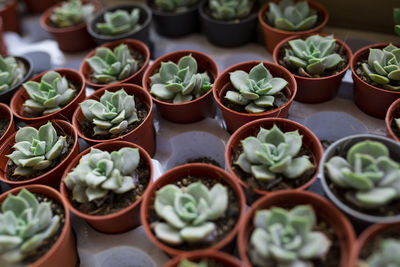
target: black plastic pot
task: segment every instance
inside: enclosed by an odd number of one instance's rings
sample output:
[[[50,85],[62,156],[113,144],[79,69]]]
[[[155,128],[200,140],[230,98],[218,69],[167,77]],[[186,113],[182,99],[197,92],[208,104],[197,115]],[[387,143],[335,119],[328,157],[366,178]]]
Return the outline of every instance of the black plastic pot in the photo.
[[[158,34],[163,36],[170,37],[182,37],[182,36],[197,32],[199,31],[200,25],[198,11],[199,4],[197,4],[188,9],[187,11],[178,13],[172,12],[166,12],[158,10],[153,7],[154,5],[152,0],[147,0],[147,4],[151,9],[155,28]]]
[[[234,47],[244,45],[252,41],[256,40],[257,17],[257,13],[253,7],[253,12],[247,17],[238,21],[226,22],[228,21],[217,20],[209,16],[206,11],[208,8],[208,1],[203,1],[199,7],[199,11],[201,19],[201,23],[202,31],[206,36],[210,43],[218,46],[229,47]]]

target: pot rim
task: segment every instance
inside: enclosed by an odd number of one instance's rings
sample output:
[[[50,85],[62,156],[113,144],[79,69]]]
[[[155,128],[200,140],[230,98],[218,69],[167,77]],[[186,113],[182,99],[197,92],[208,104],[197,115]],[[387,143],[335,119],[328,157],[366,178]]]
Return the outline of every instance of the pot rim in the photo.
[[[218,261],[224,261],[228,262],[230,267],[240,267],[241,265],[240,261],[235,257],[223,252],[216,250],[211,249],[208,249],[204,250],[200,250],[184,253],[174,257],[163,266],[166,267],[177,267],[180,262],[184,259],[193,260],[198,260],[204,257],[205,258],[210,258],[215,259]]]
[[[14,86],[5,91],[0,92],[0,97],[3,95],[12,91],[17,91],[22,85],[25,82],[31,77],[33,70],[33,64],[31,59],[27,57],[22,55],[18,56],[12,55],[8,55],[3,57],[11,56],[22,62],[25,66],[27,70],[23,78]]]
[[[389,136],[393,139],[398,142],[400,142],[400,138],[396,135],[392,129],[391,124],[394,118],[394,113],[400,109],[400,98],[399,98],[390,105],[385,117],[385,122],[387,131]]]

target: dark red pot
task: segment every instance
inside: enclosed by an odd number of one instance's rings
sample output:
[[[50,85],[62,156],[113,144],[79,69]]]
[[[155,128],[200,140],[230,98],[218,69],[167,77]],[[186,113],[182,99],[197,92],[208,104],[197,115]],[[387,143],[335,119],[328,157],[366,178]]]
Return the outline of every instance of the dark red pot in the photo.
[[[17,0],[11,0],[1,9],[0,10],[0,17],[2,18],[3,22],[3,30],[6,31],[11,31],[19,33],[20,31],[20,25],[17,7]]]
[[[9,120],[9,124],[8,127],[5,132],[1,137],[0,135],[0,144],[3,144],[8,137],[15,132],[15,124],[12,112],[10,108],[6,105],[2,103],[0,103],[0,117],[5,118]]]

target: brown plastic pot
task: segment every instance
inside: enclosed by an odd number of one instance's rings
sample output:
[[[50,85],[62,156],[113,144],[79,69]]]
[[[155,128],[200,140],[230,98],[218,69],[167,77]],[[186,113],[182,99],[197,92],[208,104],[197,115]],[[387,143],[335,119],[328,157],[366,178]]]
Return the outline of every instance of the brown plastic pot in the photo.
[[[62,0],[39,0],[41,1],[35,0],[24,0],[24,1],[28,8],[30,13],[41,13],[45,11],[52,6],[58,3],[64,1]]]
[[[10,108],[6,105],[2,103],[0,103],[0,117],[5,118],[9,120],[9,123],[8,127],[4,133],[4,134],[0,136],[0,144],[3,144],[6,139],[12,134],[15,132],[15,124],[12,112]]]
[[[215,107],[212,97],[211,89],[208,92],[198,98],[188,102],[176,104],[162,101],[152,96],[153,101],[154,101],[161,116],[167,120],[177,123],[192,123],[214,115]],[[184,50],[180,51],[172,52],[157,58],[149,67],[144,74],[142,82],[144,89],[150,92],[152,84],[149,78],[159,71],[162,62],[172,61],[172,62],[177,63],[181,57],[191,54],[196,59],[198,66],[198,72],[200,73],[206,71],[212,76],[212,80],[216,81],[219,71],[217,63],[208,55],[198,51],[188,50]]]
[[[264,20],[265,14],[269,9],[270,1],[263,6],[259,11],[258,16],[258,20],[262,28],[264,34],[265,40],[265,44],[268,51],[272,53],[277,44],[288,37],[320,32],[324,28],[327,23],[329,19],[329,15],[328,11],[324,6],[317,2],[310,0],[306,0],[311,8],[317,11],[318,16],[323,18],[322,22],[318,25],[308,30],[291,32],[289,31],[280,30],[270,25]],[[278,0],[271,1],[276,3],[281,2]]]
[[[150,94],[142,88],[137,85],[131,84],[113,84],[98,90],[84,100],[92,99],[99,101],[105,91],[115,92],[123,88],[128,95],[133,95],[141,99],[148,108],[148,115],[140,125],[131,131],[121,136],[111,139],[105,140],[97,139],[93,139],[85,136],[80,127],[81,122],[85,119],[80,106],[78,106],[73,116],[72,122],[75,129],[79,136],[91,145],[112,141],[119,141],[117,140],[132,142],[144,148],[151,157],[155,154],[155,137],[153,123],[153,106]]]
[[[331,228],[332,227],[336,234],[340,243],[341,250],[340,263],[339,267],[349,267],[350,252],[355,242],[355,235],[353,227],[345,216],[333,205],[329,201],[314,193],[303,191],[284,190],[272,193],[261,198],[252,205],[240,227],[237,243],[240,257],[243,261],[245,266],[252,266],[247,253],[247,248],[249,248],[249,239],[254,229],[253,222],[253,218],[257,210],[266,209],[277,207],[288,209],[292,208],[297,205],[311,205],[313,208],[318,219],[327,222]]]
[[[57,187],[64,171],[67,166],[72,159],[74,159],[79,152],[78,137],[76,132],[71,124],[63,120],[51,120],[54,127],[57,131],[66,133],[68,135],[74,138],[74,143],[71,150],[69,155],[57,166],[51,170],[44,174],[34,178],[24,181],[14,181],[7,179],[8,163],[10,159],[5,156],[10,154],[14,151],[12,147],[15,143],[16,132],[9,137],[2,145],[0,148],[0,180],[12,187],[14,187],[31,184],[41,184],[48,185],[53,187]],[[47,123],[47,122],[39,122],[29,125],[30,126],[39,129],[43,125]]]
[[[170,261],[165,264],[164,267],[177,267],[180,263],[181,261],[185,259],[196,262],[199,262],[204,259],[208,259],[215,260],[217,264],[221,264],[226,267],[241,267],[242,265],[240,261],[234,257],[228,254],[219,251],[213,250],[202,250],[200,251],[190,252],[182,254],[174,258]]]
[[[83,60],[80,66],[80,72],[84,77],[87,86],[98,89],[108,85],[106,84],[97,84],[90,81],[90,75],[92,72],[90,65],[85,61],[96,54],[96,49],[102,47],[106,47],[112,49],[123,43],[127,45],[130,49],[135,50],[139,52],[144,55],[145,61],[142,67],[136,72],[129,77],[125,79],[112,84],[133,83],[139,85],[141,85],[143,75],[149,64],[150,57],[150,53],[149,49],[146,44],[138,40],[132,39],[122,39],[124,40],[119,40],[111,42],[106,43],[89,52],[89,53]]]
[[[388,43],[378,43],[380,44],[375,44],[364,47],[357,51],[353,56],[350,63],[352,73],[354,93],[354,99],[357,106],[364,112],[374,117],[381,119],[385,118],[386,112],[389,107],[396,99],[400,98],[400,92],[396,92],[383,89],[379,88],[368,83],[364,81],[356,74],[355,70],[355,66],[357,62],[368,59],[369,53],[369,48],[376,48],[381,49],[390,44]]]
[[[92,147],[98,149],[109,152],[116,151],[124,147],[139,148],[140,157],[146,162],[150,169],[150,174],[149,183],[145,191],[142,196],[129,206],[115,213],[104,215],[95,216],[86,214],[74,208],[69,199],[69,194],[65,185],[63,182],[69,172],[78,165],[80,159],[86,154],[90,153],[91,148],[89,148],[80,153],[68,166],[65,170],[60,186],[60,191],[65,199],[69,210],[78,216],[84,219],[95,229],[101,232],[109,234],[115,234],[128,231],[140,225],[140,207],[143,197],[149,189],[152,184],[154,172],[150,156],[148,154],[144,149],[137,145],[126,141],[114,141],[110,142],[98,144]]]
[[[10,0],[4,7],[0,9],[0,17],[2,18],[3,22],[3,30],[6,31],[11,31],[19,33],[20,31],[20,24],[18,15],[17,4],[17,0]]]
[[[49,32],[52,36],[57,42],[60,49],[65,52],[77,52],[92,48],[96,46],[96,44],[91,36],[88,32],[86,28],[87,24],[85,21],[75,26],[60,28],[55,27],[50,25],[50,17],[55,9],[63,4],[59,3],[45,11],[42,16],[40,21],[42,28]],[[83,3],[90,3],[96,7],[96,11],[101,11],[102,7],[101,3],[96,0],[84,0]]]
[[[26,100],[29,99],[29,96],[22,84],[22,86],[18,90],[13,96],[10,103],[10,106],[15,116],[21,120],[28,124],[39,122],[46,123],[51,120],[58,119],[71,120],[73,113],[78,106],[79,103],[83,101],[86,96],[85,85],[83,76],[77,71],[72,69],[64,68],[53,70],[57,72],[62,76],[64,76],[76,86],[77,90],[77,94],[75,98],[68,104],[61,109],[51,114],[46,115],[38,117],[26,117],[24,114],[24,107],[23,105]],[[29,80],[34,81],[40,83],[42,76],[49,71],[46,71]]]
[[[391,125],[396,116],[400,113],[400,98],[399,98],[391,104],[386,114],[385,121],[387,133],[387,136],[393,139],[398,142],[400,142],[400,140],[398,136],[396,135],[392,129]]]
[[[149,221],[150,213],[150,207],[153,206],[156,191],[168,184],[170,184],[177,180],[188,176],[213,178],[218,181],[221,181],[231,187],[235,192],[240,204],[240,209],[241,209],[237,224],[226,237],[216,244],[206,249],[210,249],[219,250],[225,248],[229,248],[232,244],[245,213],[245,198],[239,184],[226,172],[220,168],[209,164],[201,163],[191,163],[178,166],[170,170],[165,173],[153,183],[144,196],[141,212],[141,222],[144,227],[145,232],[148,238],[158,247],[170,255],[174,256],[183,254],[189,251],[180,250],[171,247],[157,239],[150,227]],[[197,250],[192,250],[193,252]]]
[[[226,123],[227,129],[231,134],[240,127],[248,122],[263,118],[274,117],[278,117],[287,118],[289,109],[295,97],[297,90],[297,85],[294,76],[287,70],[281,66],[273,63],[262,61],[265,67],[269,70],[273,77],[279,77],[284,79],[289,83],[283,91],[285,95],[289,98],[289,101],[280,107],[273,110],[255,114],[238,112],[228,108],[222,104],[221,100],[229,89],[233,87],[230,81],[230,73],[238,70],[242,70],[248,73],[253,67],[260,63],[260,61],[249,61],[241,63],[232,66],[223,71],[218,77],[214,84],[213,93],[215,99]]]
[[[335,97],[338,91],[342,80],[346,72],[350,65],[350,60],[352,56],[352,52],[348,45],[339,39],[335,38],[336,42],[340,45],[340,47],[346,51],[348,62],[345,68],[339,72],[333,75],[325,77],[315,78],[311,78],[293,74],[296,80],[298,88],[297,89],[297,93],[295,99],[297,101],[307,103],[319,103],[327,101]],[[284,52],[282,48],[285,44],[294,39],[299,38],[299,36],[292,36],[286,39],[285,39],[278,44],[273,51],[273,58],[275,63],[279,64],[278,60]],[[304,35],[304,38],[316,34],[310,34]],[[327,36],[324,34],[320,34],[318,35]]]
[[[23,187],[33,193],[38,193],[47,196],[62,205],[62,206],[65,211],[65,216],[64,225],[60,235],[57,240],[49,250],[41,257],[33,263],[28,266],[33,267],[40,267],[69,266],[76,266],[78,258],[76,246],[75,238],[71,229],[70,216],[69,212],[68,212],[66,200],[61,196],[61,194],[54,189],[47,186],[41,185],[25,185],[27,186],[15,188],[11,190],[0,195],[0,204],[4,201],[9,194],[16,195]]]

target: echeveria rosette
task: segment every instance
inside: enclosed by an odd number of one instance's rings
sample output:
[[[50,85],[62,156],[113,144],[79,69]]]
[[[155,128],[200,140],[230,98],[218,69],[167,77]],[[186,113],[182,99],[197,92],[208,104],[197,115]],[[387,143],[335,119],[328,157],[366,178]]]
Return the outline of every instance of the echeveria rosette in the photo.
[[[121,89],[115,92],[110,92],[105,90],[99,101],[91,99],[84,101],[80,105],[84,117],[95,125],[94,129],[94,135],[105,135],[109,134],[114,135],[118,135],[127,129],[129,125],[139,120],[135,105],[134,96],[126,93],[124,89]]]
[[[198,2],[198,0],[155,0],[154,3],[157,8],[164,11],[180,13],[181,12],[183,12]]]
[[[18,62],[16,58],[11,56],[5,57],[4,57],[0,55],[0,93],[4,92],[13,87],[17,85],[23,78],[25,74],[25,70]]]
[[[400,257],[399,253],[400,249],[400,240],[393,238],[387,238],[381,240],[378,247],[365,261],[359,260],[358,267],[393,267],[400,266]]]
[[[209,5],[211,16],[215,19],[228,21],[231,20],[235,20],[243,18],[249,15],[253,6],[253,0],[210,0]]]
[[[136,174],[140,159],[139,149],[135,148],[125,147],[117,151],[108,152],[93,148],[90,152],[81,158],[78,165],[70,172],[64,180],[65,185],[72,193],[73,200],[81,203],[85,203],[105,197],[108,193],[122,194],[134,189],[137,183]]]
[[[245,110],[249,113],[262,113],[269,107],[273,106],[275,99],[274,95],[276,95],[284,89],[288,83],[286,80],[278,77],[273,77],[269,71],[265,67],[262,62],[252,68],[249,73],[239,70],[230,73],[230,80],[233,86],[237,90],[230,90],[226,92],[224,98],[237,105],[245,106]]]
[[[167,185],[158,190],[155,197],[154,206],[157,215],[165,221],[154,222],[151,226],[155,233],[156,237],[166,243],[173,245],[178,245],[187,242],[191,243],[198,242],[212,242],[218,236],[216,225],[212,222],[218,219],[224,217],[228,204],[228,191],[226,187],[221,184],[217,183],[210,189],[200,182],[195,182],[186,187],[182,188],[172,184]]]
[[[208,267],[208,263],[207,260],[203,260],[197,263],[189,260],[188,259],[184,259],[176,266],[179,267]]]
[[[43,244],[47,239],[55,234],[60,226],[60,217],[57,215],[53,215],[50,202],[39,202],[35,195],[24,188],[23,187],[17,195],[8,194],[1,207],[0,220],[0,255],[3,260],[9,263],[15,263],[23,261],[29,255],[35,252],[37,248]]]
[[[210,78],[206,72],[202,73],[197,73],[198,69],[198,65],[196,59],[190,54],[179,59],[178,64],[176,64],[170,61],[166,62],[161,62],[161,66],[159,72],[150,77],[152,84],[150,92],[156,98],[166,102],[179,103],[188,102],[197,98],[209,91],[213,87],[210,82]]]
[[[65,136],[57,136],[57,133],[51,122],[49,122],[42,126],[38,130],[32,127],[22,127],[16,134],[15,139],[15,143],[13,146],[14,151],[11,154],[7,155],[17,167],[14,171],[13,175],[26,176],[32,175],[37,171],[43,170],[51,166],[51,165],[64,151],[67,145]]]
[[[400,35],[400,8],[394,8],[393,13],[395,25],[394,28],[397,35]]]
[[[395,124],[398,130],[400,131],[400,118],[394,118]]]
[[[368,63],[362,63],[362,68],[365,74],[370,80],[388,90],[395,91],[400,91],[400,49],[392,44],[390,44],[382,49],[376,49],[370,48],[369,50]]]
[[[318,18],[317,12],[309,7],[307,1],[299,1],[295,3],[293,0],[282,0],[277,4],[270,1],[269,7],[269,11],[266,12],[266,16],[269,22],[275,27],[281,30],[288,31],[302,31],[307,30],[315,26]]]
[[[139,23],[140,15],[140,8],[135,8],[129,13],[128,11],[120,9],[114,10],[116,11],[105,12],[104,17],[105,23],[97,23],[95,27],[99,32],[100,34],[113,36],[131,32],[136,32],[142,27]]]
[[[400,164],[391,159],[388,148],[381,142],[367,140],[359,142],[350,147],[345,158],[338,156],[334,156],[325,164],[325,168],[332,183],[341,188],[348,189],[347,195],[347,199],[359,207],[366,209],[372,209],[381,207],[399,198],[400,196]]]
[[[95,55],[87,59],[86,61],[89,65],[93,71],[90,76],[93,82],[101,84],[107,84],[120,81],[125,79],[129,77],[135,73],[139,68],[138,62],[131,54],[130,50],[126,44],[120,44],[112,50],[106,47],[101,47],[96,49]]]
[[[327,70],[331,70],[343,62],[343,58],[339,54],[335,53],[336,41],[332,35],[324,37],[317,34],[307,37],[305,40],[301,39],[295,39],[288,42],[290,49],[285,49],[285,53],[284,60],[291,66],[298,69],[298,72],[303,75],[309,77],[319,77],[320,74]]]
[[[239,166],[244,172],[251,174],[258,180],[268,182],[273,180],[278,176],[282,176],[289,179],[295,179],[300,177],[307,171],[314,168],[314,166],[310,161],[307,156],[296,157],[302,146],[302,135],[298,134],[298,130],[284,133],[275,125],[269,130],[265,129],[261,127],[256,137],[252,136],[248,137],[241,141],[243,148],[243,152],[234,163],[234,164]]]
[[[85,21],[90,19],[93,15],[95,13],[96,9],[94,5],[89,3],[83,5],[81,0],[70,0],[67,2],[63,2],[60,7],[55,8],[49,18],[50,22],[57,27],[64,28],[74,26],[79,24]]]
[[[23,88],[24,87],[29,97],[23,104],[24,108],[24,112],[28,114],[42,116],[51,114],[61,109],[69,103],[75,97],[77,93],[76,89],[71,87],[66,77],[62,76],[57,72],[53,71],[49,71],[42,76],[40,83],[33,81],[29,81],[23,84]]]
[[[273,207],[269,209],[256,211],[253,222],[255,228],[250,237],[250,247],[248,251],[253,264],[257,266],[270,267],[274,266],[281,267],[314,267],[312,260],[322,258],[328,253],[331,245],[331,241],[323,232],[313,231],[317,223],[316,215],[312,207],[308,205],[299,205],[289,210],[283,208]]]

